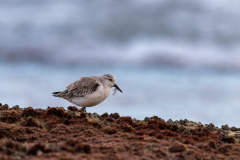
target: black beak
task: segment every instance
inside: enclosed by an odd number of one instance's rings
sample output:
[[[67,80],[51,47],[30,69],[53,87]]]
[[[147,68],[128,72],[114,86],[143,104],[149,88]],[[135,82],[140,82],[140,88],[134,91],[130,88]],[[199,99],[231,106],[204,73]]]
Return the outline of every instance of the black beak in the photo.
[[[117,89],[121,92],[123,91],[116,85],[118,84],[115,84],[115,85],[113,86]]]

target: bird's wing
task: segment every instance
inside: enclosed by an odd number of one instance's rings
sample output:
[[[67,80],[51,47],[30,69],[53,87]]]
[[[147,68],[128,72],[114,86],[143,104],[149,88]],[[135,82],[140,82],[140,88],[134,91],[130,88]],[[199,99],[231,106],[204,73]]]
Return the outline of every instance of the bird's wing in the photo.
[[[98,86],[100,85],[98,81],[93,77],[81,77],[80,79],[68,85],[65,90],[59,93],[59,97],[61,97],[69,99],[75,97],[83,97],[87,95],[92,93],[97,90]]]

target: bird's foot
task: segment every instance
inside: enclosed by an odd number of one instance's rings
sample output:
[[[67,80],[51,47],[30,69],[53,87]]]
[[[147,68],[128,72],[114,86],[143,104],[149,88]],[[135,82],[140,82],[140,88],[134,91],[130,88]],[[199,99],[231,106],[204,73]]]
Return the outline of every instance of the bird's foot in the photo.
[[[83,107],[79,110],[82,112],[86,112],[86,107]]]

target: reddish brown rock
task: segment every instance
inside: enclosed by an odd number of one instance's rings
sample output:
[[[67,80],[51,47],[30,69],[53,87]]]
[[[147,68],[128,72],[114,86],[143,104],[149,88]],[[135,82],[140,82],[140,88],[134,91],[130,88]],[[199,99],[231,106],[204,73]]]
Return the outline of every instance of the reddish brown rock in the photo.
[[[202,159],[238,159],[240,156],[240,149],[238,128],[225,125],[221,128],[217,128],[213,124],[205,125],[187,120],[174,121],[170,120],[166,122],[162,119],[156,116],[146,118],[143,121],[134,119],[130,117],[122,117],[117,113],[110,114],[106,113],[100,115],[93,113],[80,112],[77,107],[71,106],[66,110],[57,107],[49,108],[45,110],[29,108],[22,109],[18,107],[13,107],[9,109],[8,105],[0,105],[0,159],[50,159],[105,159],[144,159],[148,160],[155,159],[189,159],[193,160]]]
[[[110,135],[115,134],[117,132],[116,128],[110,127],[106,127],[103,129],[104,133],[106,133]]]
[[[186,150],[186,147],[184,145],[177,143],[173,144],[169,149],[169,151],[174,153],[177,152],[182,152]]]
[[[8,111],[4,111],[0,114],[2,114],[2,117],[0,119],[2,122],[10,123],[14,123],[20,120],[21,118],[21,117],[17,112],[13,110],[12,111],[6,110]]]
[[[117,121],[117,123],[122,124],[127,124],[132,126],[133,124],[132,118],[130,117],[120,117]]]
[[[78,108],[74,106],[70,106],[69,105],[68,110],[73,111],[78,111]]]
[[[58,117],[63,117],[64,115],[64,110],[61,108],[53,108],[55,107],[51,108],[49,106],[47,109],[47,115],[54,115]]]
[[[110,118],[111,117],[115,119],[121,118],[120,117],[118,113],[113,113],[115,114],[110,114]]]
[[[24,117],[28,117],[31,116],[33,117],[37,115],[38,115],[37,111],[32,108],[33,107],[27,107],[29,108],[25,108],[22,112],[22,116]]]
[[[9,108],[10,107],[6,104],[2,105],[1,103],[0,105],[0,110],[8,110]]]
[[[32,118],[29,118],[27,119],[21,123],[23,125],[21,126],[32,127],[38,127],[39,126],[36,121]]]

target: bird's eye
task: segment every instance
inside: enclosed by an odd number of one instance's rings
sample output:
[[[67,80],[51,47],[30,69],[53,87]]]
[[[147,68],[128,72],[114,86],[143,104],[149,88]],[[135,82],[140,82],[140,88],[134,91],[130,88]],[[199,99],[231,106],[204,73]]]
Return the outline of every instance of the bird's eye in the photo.
[[[112,82],[112,79],[110,79],[108,80]]]

